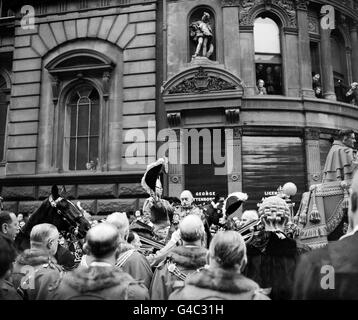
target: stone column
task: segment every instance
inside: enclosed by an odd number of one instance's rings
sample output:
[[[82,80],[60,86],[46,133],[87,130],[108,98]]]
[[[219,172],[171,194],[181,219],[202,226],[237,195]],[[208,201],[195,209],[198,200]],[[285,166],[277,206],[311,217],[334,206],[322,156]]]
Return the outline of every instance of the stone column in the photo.
[[[226,160],[227,172],[228,194],[235,192],[242,192],[242,129],[237,127],[233,128],[226,128],[225,131],[226,148],[225,150],[226,156]]]
[[[322,75],[323,97],[327,99],[337,101],[334,89],[334,85],[333,68],[332,64],[331,45],[331,39],[330,37],[331,33],[331,29],[323,29],[320,26],[321,40],[321,53]]]
[[[238,53],[240,46],[239,20],[239,8],[236,6],[232,6],[229,4],[225,4],[223,8],[223,17],[224,49],[224,61],[226,69],[238,76],[240,75],[240,56]]]
[[[255,95],[256,81],[255,55],[253,26],[240,26],[240,49],[239,51],[241,59],[241,77],[245,83],[246,87],[245,88],[245,96],[251,96]]]
[[[170,138],[168,142],[169,146],[169,169],[168,167],[169,174],[168,189],[169,196],[174,197],[178,197],[184,189],[185,184],[184,177],[184,166],[183,162],[184,156],[184,146],[182,145],[183,139],[183,133],[179,128],[174,131],[177,139],[172,139]]]
[[[320,147],[319,142],[320,134],[319,130],[311,129],[305,129],[305,141],[306,159],[307,177],[307,181],[309,186],[320,183],[322,179],[321,167],[320,156]]]
[[[358,82],[358,24],[357,21],[354,25],[353,23],[350,30],[351,39],[352,43],[352,74],[353,80],[354,82]]]
[[[312,88],[312,79],[311,75],[312,69],[310,52],[309,25],[307,7],[307,1],[306,0],[302,1],[298,1],[297,8],[298,35],[299,60],[300,76],[300,84],[301,92],[304,97],[313,97],[315,96],[314,92]]]

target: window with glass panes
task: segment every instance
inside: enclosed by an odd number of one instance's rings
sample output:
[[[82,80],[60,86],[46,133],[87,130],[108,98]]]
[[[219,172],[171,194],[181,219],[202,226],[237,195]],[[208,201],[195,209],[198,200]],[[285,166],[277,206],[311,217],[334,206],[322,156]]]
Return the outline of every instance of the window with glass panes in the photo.
[[[280,33],[280,29],[277,23],[272,19],[265,16],[255,18],[254,27],[255,59],[256,73],[256,80],[258,85],[259,80],[264,80],[267,94],[278,95],[283,94],[282,77],[282,63]]]
[[[87,84],[76,87],[71,91],[67,99],[65,116],[64,149],[64,167],[70,170],[86,170],[93,169],[98,165],[99,159],[99,142],[100,120],[100,99],[98,91],[91,85]]]

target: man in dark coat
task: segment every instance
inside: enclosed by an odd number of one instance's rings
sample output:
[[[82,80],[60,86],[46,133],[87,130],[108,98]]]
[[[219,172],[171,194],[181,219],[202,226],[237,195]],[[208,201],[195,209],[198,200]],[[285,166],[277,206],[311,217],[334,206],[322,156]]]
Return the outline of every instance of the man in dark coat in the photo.
[[[149,299],[148,289],[140,282],[134,279],[128,274],[115,267],[118,256],[118,247],[120,239],[117,229],[112,225],[108,223],[102,223],[95,226],[88,231],[84,249],[88,252],[87,267],[80,266],[79,268],[64,275],[60,280],[53,284],[49,298],[56,300],[145,300]]]
[[[21,296],[17,292],[12,283],[9,281],[12,269],[12,264],[16,257],[16,253],[12,245],[6,240],[2,237],[0,237],[0,300],[22,300]]]
[[[352,183],[351,190],[351,206],[349,212],[349,232],[338,241],[329,243],[326,247],[313,251],[310,253],[302,256],[296,271],[293,299],[302,299],[307,300],[318,299],[333,300],[342,299],[346,300],[351,299],[358,299],[358,295],[357,291],[358,285],[358,257],[357,253],[358,241],[358,174],[355,174]]]
[[[199,216],[195,215],[189,215],[181,221],[179,228],[182,245],[174,248],[168,255],[166,259],[157,266],[151,285],[150,294],[152,300],[167,300],[173,289],[173,287],[177,282],[184,281],[187,276],[205,265],[207,251],[203,246],[204,232],[205,234],[204,226]]]
[[[58,246],[59,234],[57,228],[50,224],[45,223],[34,226],[30,234],[30,244],[31,248],[24,251],[16,260],[12,275],[14,286],[23,293],[24,300],[41,300],[46,299],[48,293],[48,289],[51,283],[59,279],[62,271],[62,269],[57,263],[54,257]]]
[[[257,283],[244,276],[241,272],[247,261],[245,242],[240,234],[235,231],[219,231],[213,238],[209,246],[208,263],[208,267],[204,268],[190,275],[185,281],[185,283],[177,286],[175,291],[170,295],[169,300],[263,300],[269,300],[265,293],[265,291],[261,289]]]
[[[265,229],[260,231],[247,246],[248,263],[243,273],[249,278],[255,281],[263,288],[271,288],[270,298],[273,300],[282,300],[291,299],[294,280],[294,274],[299,256],[304,248],[295,240],[289,237],[285,233],[286,228],[290,215],[290,211],[286,202],[281,198],[277,196],[265,198],[259,208],[259,214]]]

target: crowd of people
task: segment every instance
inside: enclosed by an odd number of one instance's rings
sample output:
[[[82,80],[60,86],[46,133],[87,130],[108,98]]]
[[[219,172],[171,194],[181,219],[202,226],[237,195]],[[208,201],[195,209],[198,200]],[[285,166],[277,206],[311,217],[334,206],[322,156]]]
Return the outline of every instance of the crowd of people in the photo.
[[[169,240],[165,241],[163,249],[150,256],[146,256],[141,252],[139,238],[136,246],[131,244],[139,235],[130,231],[131,225],[143,220],[143,215],[138,213],[131,223],[125,213],[116,212],[108,216],[104,221],[97,223],[88,231],[84,245],[84,254],[79,265],[71,271],[65,271],[64,266],[59,265],[55,257],[58,247],[60,235],[55,226],[45,223],[34,226],[30,236],[30,248],[21,253],[17,252],[13,242],[19,230],[19,221],[14,213],[3,211],[0,215],[0,299],[25,300],[109,299],[122,300],[192,300],[203,299],[254,300],[309,299],[343,297],[358,298],[358,294],[354,288],[355,274],[346,273],[353,270],[357,259],[354,255],[358,217],[358,175],[353,181],[352,206],[350,217],[352,228],[344,239],[324,249],[311,252],[295,239],[287,235],[285,229],[290,213],[287,203],[278,196],[269,197],[262,202],[258,211],[248,211],[230,221],[223,213],[220,219],[222,229],[213,233],[212,239],[208,238],[205,228],[205,213],[192,203],[192,197],[189,191],[183,192],[178,206],[181,217],[172,232],[167,234]],[[335,290],[325,290],[320,287],[322,273],[320,267],[329,261],[335,269]],[[253,240],[246,244],[243,236],[237,230],[258,218],[265,227],[260,231],[256,232]],[[236,211],[244,201],[237,192],[231,204]],[[223,228],[231,223],[237,228]],[[233,211],[227,206],[227,212]]]
[[[8,211],[0,212],[0,300],[108,300],[188,300],[207,299],[244,300],[331,299],[358,299],[358,257],[356,253],[358,238],[358,173],[353,174],[358,163],[354,152],[355,134],[351,129],[340,132],[327,157],[323,179],[326,184],[335,181],[350,181],[350,206],[348,212],[349,230],[339,241],[331,242],[324,248],[312,250],[297,237],[293,215],[285,197],[279,195],[263,198],[256,211],[252,210],[241,212],[241,206],[248,198],[247,194],[240,192],[230,193],[223,203],[218,196],[203,207],[196,206],[192,193],[185,189],[178,198],[162,198],[163,189],[159,179],[155,182],[148,171],[143,177],[142,184],[151,196],[145,202],[142,210],[134,213],[114,212],[101,221],[93,221],[83,243],[83,255],[77,264],[61,245],[65,240],[54,225],[47,223],[36,224],[30,231],[30,248],[20,252],[14,243],[25,217]],[[159,161],[150,167],[157,176],[164,161]],[[147,241],[147,246],[144,250],[142,241]]]

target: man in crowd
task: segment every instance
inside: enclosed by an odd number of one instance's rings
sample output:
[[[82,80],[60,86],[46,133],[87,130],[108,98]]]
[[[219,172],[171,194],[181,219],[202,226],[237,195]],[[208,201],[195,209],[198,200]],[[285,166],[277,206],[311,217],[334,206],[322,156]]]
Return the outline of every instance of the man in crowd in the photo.
[[[296,270],[293,299],[308,300],[314,299],[325,300],[338,300],[336,299],[348,300],[357,299],[358,277],[358,256],[356,255],[358,244],[358,175],[357,172],[354,176],[351,187],[351,202],[348,215],[349,221],[349,232],[338,241],[331,242],[325,247],[311,252],[302,256]]]
[[[57,250],[59,238],[59,233],[56,227],[50,224],[44,223],[33,227],[30,234],[30,249],[25,250],[16,260],[12,276],[15,288],[18,288],[23,294],[25,300],[42,300],[47,298],[49,285],[59,279],[62,271],[61,267],[57,263],[54,257]]]
[[[128,274],[120,270],[115,266],[119,255],[119,244],[120,240],[118,231],[116,227],[106,222],[95,226],[88,231],[84,248],[88,253],[87,263],[88,267],[81,266],[75,270],[66,274],[53,286],[50,298],[56,300],[145,300],[149,299],[148,289],[142,284],[134,279]]]
[[[19,225],[18,220],[15,214],[11,212],[6,211],[2,211],[0,214],[0,237],[4,237],[5,239],[11,243],[14,241],[19,231]]]
[[[301,250],[297,243],[294,239],[288,237],[285,233],[290,216],[290,210],[286,202],[281,197],[273,196],[265,199],[260,205],[258,213],[264,226],[264,228],[255,235],[248,245],[247,250],[248,262],[244,272],[245,275],[259,284],[262,288],[271,288],[270,298],[274,300],[281,300],[290,299],[293,290],[294,274],[298,258]]]
[[[167,258],[158,265],[154,274],[150,292],[152,300],[167,300],[173,289],[176,282],[184,281],[187,276],[205,265],[206,261],[206,255],[207,251],[203,246],[203,241],[205,232],[203,223],[199,216],[195,215],[187,215],[181,222],[179,228],[182,245],[176,247],[168,254]]]
[[[13,262],[15,260],[16,254],[13,248],[4,238],[0,237],[0,300],[22,300],[21,296],[17,292],[13,285],[9,280],[11,274]]]
[[[152,279],[153,273],[149,263],[145,257],[132,246],[127,243],[127,240],[129,232],[129,222],[127,217],[125,213],[115,212],[107,217],[106,222],[114,226],[118,231],[120,240],[118,244],[118,253],[119,255],[116,264],[116,266],[120,268],[125,272],[131,275],[135,280],[142,281],[149,290],[150,284]],[[90,255],[84,255],[81,262],[81,266],[88,267],[91,259]]]
[[[129,234],[129,222],[127,216],[123,214],[117,212],[108,216],[106,221],[116,227],[119,233],[120,240],[119,251],[120,254],[117,260],[116,266],[121,268],[135,279],[139,281],[143,281],[147,288],[149,289],[153,274],[149,263],[145,257],[132,246],[127,243],[127,239]]]
[[[357,165],[356,160],[355,149],[354,151],[356,141],[355,134],[353,130],[341,130],[338,135],[338,140],[335,140],[327,156],[323,172],[323,183],[328,182],[336,181],[351,180],[353,176],[355,169]]]
[[[208,267],[194,273],[187,278],[184,284],[178,284],[177,290],[172,293],[169,298],[171,300],[205,300],[209,299],[242,300],[268,300],[268,298],[255,282],[247,278],[241,273],[247,261],[246,252],[246,246],[242,237],[238,232],[232,231],[228,231],[224,232],[220,231],[214,236],[209,248],[208,259]]]

